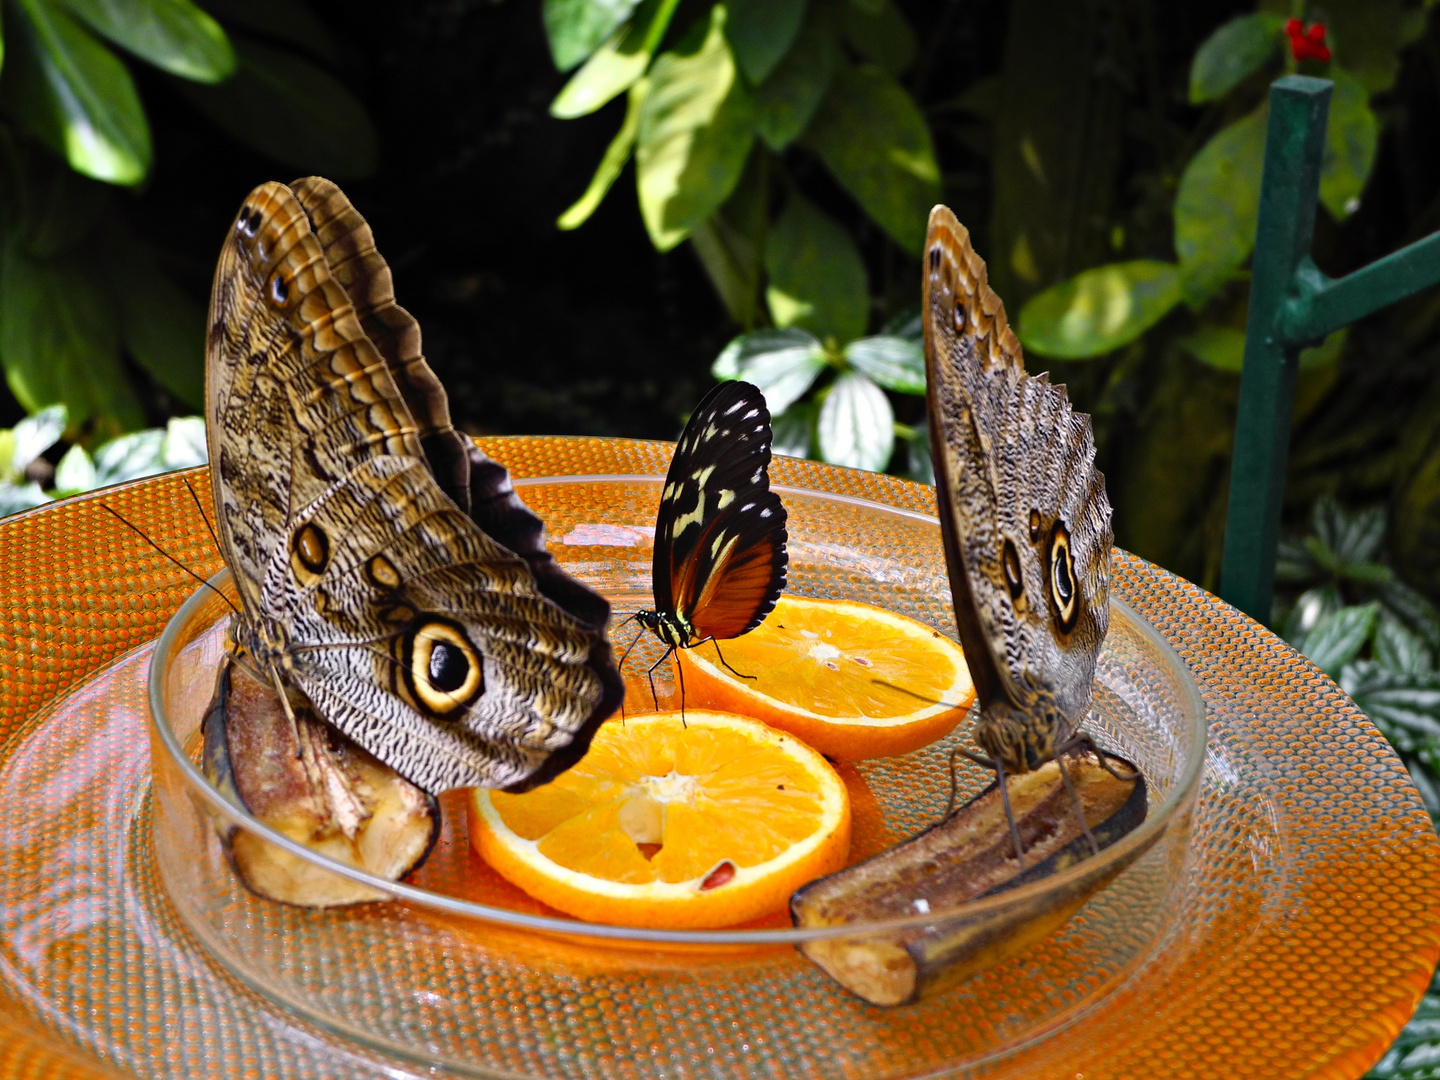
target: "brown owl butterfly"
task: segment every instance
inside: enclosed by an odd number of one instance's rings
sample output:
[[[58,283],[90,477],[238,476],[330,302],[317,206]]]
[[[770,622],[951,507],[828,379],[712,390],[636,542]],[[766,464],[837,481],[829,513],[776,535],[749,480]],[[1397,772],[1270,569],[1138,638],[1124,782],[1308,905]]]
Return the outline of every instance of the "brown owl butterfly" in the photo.
[[[556,775],[582,756],[598,724],[618,707],[623,690],[605,637],[608,603],[564,573],[545,551],[542,523],[518,500],[505,470],[452,428],[445,392],[421,354],[419,325],[394,301],[391,274],[365,221],[334,184],[309,177],[290,184],[264,183],[243,202],[221,252],[212,294],[207,365],[207,431],[220,542],[242,603],[230,633],[238,653],[267,684],[298,691],[324,720],[428,793],[468,785],[523,790]]]
[[[1072,409],[1063,388],[1025,374],[1021,349],[966,230],[947,207],[938,206],[931,212],[924,258],[923,310],[929,417],[941,527],[959,635],[981,707],[975,739],[988,757],[973,757],[1001,775],[1024,772],[1090,742],[1078,727],[1087,714],[1099,649],[1108,628],[1108,569],[1113,537],[1103,475],[1094,467],[1095,450],[1089,417]],[[1018,856],[1024,857],[1012,820],[1011,829]]]

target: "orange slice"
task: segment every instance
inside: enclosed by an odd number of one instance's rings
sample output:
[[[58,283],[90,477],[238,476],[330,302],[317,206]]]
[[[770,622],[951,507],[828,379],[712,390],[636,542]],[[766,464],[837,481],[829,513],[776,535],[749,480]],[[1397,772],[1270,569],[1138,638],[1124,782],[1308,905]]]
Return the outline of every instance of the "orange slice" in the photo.
[[[743,636],[721,642],[722,664],[713,642],[677,652],[682,668],[686,705],[741,713],[792,733],[831,758],[848,761],[904,754],[945,736],[961,722],[974,699],[974,688],[959,645],[930,627],[890,611],[856,602],[783,595],[761,626]],[[728,668],[754,678],[740,678]]]
[[[476,789],[471,797],[470,832],[475,849],[498,873],[543,903],[585,920],[610,924],[667,928],[711,928],[741,923],[784,907],[795,888],[844,866],[850,842],[850,807],[845,785],[823,757],[793,737],[745,717],[688,709],[683,720],[677,711],[613,719],[602,725],[584,759],[550,783],[520,795]]]

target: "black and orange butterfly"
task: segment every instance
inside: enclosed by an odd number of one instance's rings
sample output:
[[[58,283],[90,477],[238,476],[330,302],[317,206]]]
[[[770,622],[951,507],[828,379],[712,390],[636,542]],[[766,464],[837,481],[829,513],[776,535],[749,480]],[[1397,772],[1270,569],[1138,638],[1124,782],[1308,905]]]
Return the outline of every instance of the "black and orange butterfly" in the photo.
[[[651,671],[676,650],[737,637],[757,627],[773,608],[787,581],[786,512],[778,495],[770,490],[768,473],[773,439],[771,418],[760,389],[748,383],[729,380],[712,389],[699,404],[682,433],[666,477],[657,515],[652,575],[655,609],[639,611],[634,617],[668,647]]]

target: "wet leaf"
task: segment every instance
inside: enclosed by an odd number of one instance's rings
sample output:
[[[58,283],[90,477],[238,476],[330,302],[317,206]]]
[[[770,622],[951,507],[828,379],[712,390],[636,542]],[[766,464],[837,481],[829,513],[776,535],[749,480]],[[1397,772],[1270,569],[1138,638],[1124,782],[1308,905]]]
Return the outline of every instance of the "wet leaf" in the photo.
[[[1138,260],[1092,268],[1029,299],[1022,310],[1017,333],[1027,349],[1060,359],[1088,359],[1103,355],[1134,340],[1166,315],[1181,299],[1179,274],[1173,264],[1151,260]]]
[[[1282,21],[1278,16],[1267,13],[1255,13],[1237,17],[1222,25],[1201,45],[1192,62],[1190,76],[1189,99],[1192,104],[1201,104],[1221,97],[1277,56],[1281,42]]]
[[[235,70],[236,58],[226,35],[218,23],[188,0],[63,0],[65,6],[93,30],[142,59],[175,76],[204,83],[216,83],[228,78]]]
[[[644,75],[679,0],[646,0],[636,10],[631,21],[595,52],[567,83],[551,104],[549,113],[556,118],[568,119],[590,114],[633,86]]]
[[[763,393],[772,416],[783,413],[808,390],[827,363],[822,345],[813,335],[800,328],[755,331],[736,338],[723,350],[712,366],[712,374],[719,379],[740,379],[756,385]]]
[[[1306,634],[1300,649],[1314,664],[1333,678],[1338,676],[1342,667],[1357,656],[1374,630],[1380,608],[1378,603],[1373,602],[1365,605],[1345,607],[1324,617]]]
[[[568,71],[592,54],[629,17],[636,6],[637,0],[543,0],[542,16],[553,61],[557,71]]]
[[[1218,132],[1190,161],[1181,178],[1174,205],[1175,248],[1180,260],[1186,300],[1197,306],[1219,289],[1243,264],[1253,247],[1257,219],[1267,113],[1263,106]]]
[[[844,355],[849,364],[883,388],[902,393],[922,395],[926,392],[926,377],[923,347],[920,342],[907,338],[888,335],[875,335],[853,341],[846,347]]]
[[[918,254],[923,246],[928,213],[940,196],[939,175],[929,129],[910,95],[878,66],[841,64],[835,73],[830,89],[802,139],[821,156],[828,169],[880,226],[906,250]]]
[[[844,343],[864,333],[868,314],[868,293],[864,264],[849,232],[796,192],[791,195],[766,241],[765,264],[768,280],[766,299],[772,317],[778,327],[798,326],[822,337],[830,336]]]
[[[654,246],[663,252],[674,247],[724,202],[740,178],[753,138],[753,104],[739,76],[724,35],[725,7],[719,4],[712,9],[709,22],[682,47],[659,56],[651,70],[649,90],[642,105],[636,144],[637,182],[642,215]]]
[[[619,130],[609,145],[586,190],[579,199],[557,219],[557,227],[562,230],[571,230],[580,226],[594,213],[622,171],[630,156],[638,131],[641,108],[649,86],[648,80],[641,80],[630,87],[626,115]]]
[[[817,424],[818,443],[822,459],[828,463],[880,472],[888,465],[894,449],[894,415],[888,399],[880,388],[859,372],[849,372],[836,379],[822,405]]]
[[[124,64],[62,9],[40,0],[21,0],[9,9],[16,14],[8,63],[13,69],[13,86],[19,114],[30,132],[64,157],[77,172],[108,183],[134,186],[146,177],[151,161],[150,133],[138,93]]]
[[[1334,83],[1322,161],[1319,194],[1320,201],[1336,219],[1342,221],[1356,209],[1374,163],[1379,137],[1379,122],[1369,105],[1369,95],[1358,81],[1336,65],[1330,73]]]
[[[833,77],[839,53],[834,21],[818,3],[812,9],[792,47],[772,73],[754,92],[757,131],[772,150],[780,150],[787,146],[805,130],[825,96]]]
[[[175,85],[201,112],[238,141],[293,168],[341,179],[364,177],[374,172],[378,156],[378,134],[360,102],[336,79],[304,57],[236,35],[233,43],[240,61],[236,74],[224,83],[208,86],[185,82]]]
[[[726,33],[741,70],[753,86],[765,81],[794,43],[799,32],[806,12],[807,0],[728,0],[729,15],[726,26]]]

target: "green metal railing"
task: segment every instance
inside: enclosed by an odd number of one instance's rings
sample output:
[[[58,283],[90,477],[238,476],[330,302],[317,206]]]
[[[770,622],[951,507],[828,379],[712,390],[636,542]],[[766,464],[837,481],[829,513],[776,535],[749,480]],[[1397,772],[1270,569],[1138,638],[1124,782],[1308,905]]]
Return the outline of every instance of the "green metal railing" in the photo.
[[[1277,80],[1271,87],[1267,137],[1257,228],[1220,585],[1220,596],[1260,622],[1269,619],[1299,351],[1335,330],[1440,281],[1440,232],[1337,280],[1324,276],[1310,259],[1327,117],[1332,87],[1328,80],[1292,75]]]

